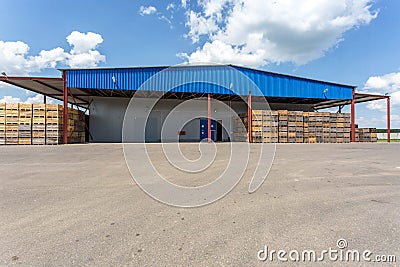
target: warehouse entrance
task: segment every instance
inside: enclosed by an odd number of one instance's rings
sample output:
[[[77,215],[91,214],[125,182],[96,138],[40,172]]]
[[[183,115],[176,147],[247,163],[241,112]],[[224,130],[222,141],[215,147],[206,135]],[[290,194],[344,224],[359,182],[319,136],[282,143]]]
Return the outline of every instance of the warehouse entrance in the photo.
[[[212,120],[211,118],[211,140],[215,142],[222,142],[223,140],[223,131],[222,120]],[[208,131],[208,120],[206,119],[200,119],[200,140],[202,140],[207,139]]]

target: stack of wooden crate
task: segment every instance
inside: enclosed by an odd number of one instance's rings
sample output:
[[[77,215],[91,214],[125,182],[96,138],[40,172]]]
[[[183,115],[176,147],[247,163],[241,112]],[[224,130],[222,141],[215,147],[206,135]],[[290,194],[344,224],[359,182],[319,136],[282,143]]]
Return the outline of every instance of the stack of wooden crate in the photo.
[[[68,142],[71,143],[84,143],[85,141],[85,116],[84,112],[79,110],[70,108],[69,110],[68,108],[68,133],[69,131]]]
[[[262,123],[263,129],[262,127],[263,141],[265,143],[277,143],[279,142],[278,117],[278,111],[264,110],[262,112]]]
[[[286,110],[278,110],[278,139],[279,143],[288,143],[288,111]]]
[[[6,110],[5,103],[0,103],[0,145],[4,145],[5,143],[5,128],[6,122],[5,118]]]
[[[241,113],[243,114],[238,114],[238,116],[233,117],[233,140],[231,141],[238,142],[246,142],[248,141],[247,126],[247,114],[245,113]]]
[[[24,104],[20,103],[19,105],[18,132],[18,144],[23,145],[28,145],[32,144],[32,105],[30,104]]]
[[[304,141],[304,121],[303,112],[301,111],[295,111],[296,119],[296,143],[303,143]]]
[[[46,105],[44,104],[33,104],[32,107],[33,111],[32,128],[32,144],[37,145],[44,145],[46,142]]]
[[[296,143],[296,115],[295,111],[289,111],[288,114],[288,143]]]
[[[257,143],[262,143],[263,141],[263,110],[253,110],[252,113],[252,130],[251,128],[252,136],[252,142]]]
[[[323,117],[321,113],[317,112],[315,115],[316,121],[315,126],[316,138],[316,142],[319,143],[323,143]]]
[[[338,134],[337,127],[337,120],[338,114],[336,113],[330,113],[330,122],[329,120],[330,128],[330,143],[336,143],[337,141],[337,132]]]
[[[309,112],[308,115],[308,143],[315,143],[317,142],[316,133],[316,117],[317,117],[315,112]]]
[[[328,112],[323,112],[321,113],[322,119],[322,142],[325,143],[330,143],[330,113]]]
[[[50,104],[46,105],[46,144],[56,145],[57,144],[62,144],[63,142],[63,107],[59,105],[55,104]]]
[[[6,128],[5,126],[6,134],[6,138],[5,143],[8,144],[18,144],[18,120],[19,112],[18,103],[7,103],[6,106]]]
[[[304,134],[303,141],[305,143],[309,143],[309,114],[311,113],[307,112],[303,112],[303,130]]]
[[[356,142],[377,142],[377,133],[376,128],[356,128]]]
[[[349,113],[343,113],[344,115],[344,143],[350,143],[351,141],[351,117]],[[375,130],[376,132],[376,129]]]

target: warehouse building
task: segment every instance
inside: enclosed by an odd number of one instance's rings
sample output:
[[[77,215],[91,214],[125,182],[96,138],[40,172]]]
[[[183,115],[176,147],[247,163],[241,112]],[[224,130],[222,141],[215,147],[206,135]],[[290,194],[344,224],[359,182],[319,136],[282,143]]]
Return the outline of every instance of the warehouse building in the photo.
[[[92,69],[61,69],[62,77],[47,78],[41,77],[0,77],[1,81],[62,101],[66,113],[68,104],[78,107],[89,114],[88,129],[90,142],[126,142],[195,141],[207,138],[217,141],[231,141],[232,127],[232,114],[248,112],[252,109],[262,109],[304,111],[315,111],[336,106],[339,113],[345,105],[351,105],[351,125],[352,131],[351,140],[355,142],[355,104],[374,100],[387,99],[388,107],[388,128],[390,133],[390,97],[355,93],[355,86],[322,81],[286,75],[232,65],[184,65],[171,67],[96,68]],[[168,120],[175,128],[164,136],[163,127]],[[64,115],[64,143],[68,138],[67,119]],[[136,122],[135,127],[128,125],[124,111],[128,111],[126,116]],[[123,135],[124,118],[131,135]]]

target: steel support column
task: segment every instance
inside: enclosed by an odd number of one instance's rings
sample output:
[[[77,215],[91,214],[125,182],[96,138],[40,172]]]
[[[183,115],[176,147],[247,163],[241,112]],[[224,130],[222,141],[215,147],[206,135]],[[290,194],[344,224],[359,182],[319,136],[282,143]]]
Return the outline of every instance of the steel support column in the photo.
[[[248,131],[248,139],[249,143],[252,143],[252,97],[251,92],[249,92],[248,99]]]
[[[391,141],[391,136],[390,138],[391,130],[391,116],[390,111],[391,113],[390,108],[390,97],[387,97],[387,140],[389,144]]]
[[[42,96],[44,97],[43,100],[44,104],[47,104],[47,96],[45,95]]]
[[[208,129],[207,127],[207,134],[208,142],[211,142],[211,97],[209,93],[207,98],[208,102],[208,110],[207,125]]]
[[[355,88],[353,88],[352,91],[351,111],[351,142],[356,142],[355,125]]]
[[[63,143],[66,144],[68,143],[68,90],[66,80],[66,72],[64,69],[63,74]]]

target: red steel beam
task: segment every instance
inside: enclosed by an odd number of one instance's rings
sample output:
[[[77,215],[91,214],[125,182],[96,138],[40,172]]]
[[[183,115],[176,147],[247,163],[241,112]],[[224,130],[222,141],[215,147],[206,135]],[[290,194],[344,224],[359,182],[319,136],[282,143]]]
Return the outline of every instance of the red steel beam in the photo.
[[[68,90],[66,80],[66,72],[64,69],[63,74],[63,143],[66,144],[68,143]]]
[[[390,97],[388,97],[387,100],[387,136],[388,134],[387,139],[388,143],[392,142],[391,141],[391,136],[390,138],[391,130],[391,122],[390,105]]]
[[[207,123],[208,127],[207,130],[207,134],[208,142],[211,142],[211,98],[209,93],[208,95],[208,112]]]
[[[351,111],[351,142],[356,142],[355,127],[355,88],[353,88],[352,91]]]
[[[251,92],[249,92],[248,99],[248,137],[249,143],[252,143],[252,99]]]

